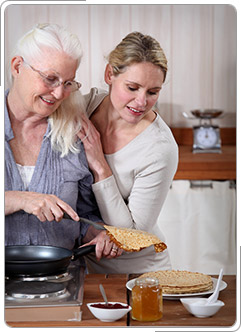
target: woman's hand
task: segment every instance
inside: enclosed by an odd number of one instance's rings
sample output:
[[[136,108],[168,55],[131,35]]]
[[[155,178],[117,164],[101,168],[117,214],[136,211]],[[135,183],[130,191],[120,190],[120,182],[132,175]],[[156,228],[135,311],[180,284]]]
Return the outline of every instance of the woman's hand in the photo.
[[[77,213],[66,203],[54,195],[38,193],[37,192],[15,191],[6,191],[5,194],[5,214],[7,215],[15,212],[20,210],[24,210],[27,213],[35,215],[39,220],[43,222],[47,220],[52,222],[53,220],[60,221],[63,217],[65,211],[72,219],[78,221],[79,219]]]
[[[118,248],[110,239],[108,235],[107,236],[106,231],[102,230],[104,231],[99,231],[99,233],[90,241],[82,246],[81,247],[88,245],[90,245],[95,244],[96,246],[95,252],[97,260],[99,260],[103,257],[110,259],[113,258],[117,257],[121,255],[123,251],[123,249]],[[90,228],[92,227],[91,225]]]
[[[82,115],[82,128],[80,132],[79,131],[78,136],[83,143],[85,150],[87,159],[89,166],[92,171],[94,176],[95,182],[98,182],[112,175],[112,172],[105,158],[101,142],[100,134],[90,120],[84,115]]]

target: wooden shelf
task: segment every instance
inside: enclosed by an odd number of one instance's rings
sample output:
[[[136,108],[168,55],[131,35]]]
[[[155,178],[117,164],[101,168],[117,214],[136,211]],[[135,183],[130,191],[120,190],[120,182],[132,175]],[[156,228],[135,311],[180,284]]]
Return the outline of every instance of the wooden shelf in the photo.
[[[194,154],[192,151],[192,128],[172,128],[172,131],[179,146],[179,160],[178,169],[175,175],[174,180],[186,179],[191,180],[236,180],[236,132],[235,128],[221,128],[222,149],[222,153],[198,153]]]
[[[192,146],[186,146],[182,145],[184,146],[179,146],[179,160],[178,169],[175,175],[174,179],[205,180],[236,180],[236,146],[222,146],[222,154],[214,154],[210,153],[200,154],[192,154]]]
[[[179,146],[180,145],[192,145],[193,143],[193,132],[192,128],[171,128],[173,134]],[[220,133],[222,144],[223,145],[236,145],[236,128],[220,128]]]

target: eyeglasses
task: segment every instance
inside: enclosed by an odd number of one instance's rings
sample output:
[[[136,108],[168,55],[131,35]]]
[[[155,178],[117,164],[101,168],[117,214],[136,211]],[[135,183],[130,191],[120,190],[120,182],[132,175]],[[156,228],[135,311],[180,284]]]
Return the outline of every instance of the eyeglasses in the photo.
[[[61,81],[57,74],[54,71],[50,74],[46,74],[46,73],[36,69],[29,64],[23,59],[24,63],[28,66],[34,71],[38,73],[41,77],[45,85],[50,88],[53,89],[62,85],[63,85],[65,90],[68,92],[72,92],[76,91],[80,88],[82,84],[76,81],[67,81],[65,82]]]

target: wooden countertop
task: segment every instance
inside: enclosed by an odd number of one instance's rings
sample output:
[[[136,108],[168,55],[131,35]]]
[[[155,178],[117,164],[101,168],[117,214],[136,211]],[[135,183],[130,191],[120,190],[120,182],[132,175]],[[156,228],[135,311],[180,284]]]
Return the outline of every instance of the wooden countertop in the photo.
[[[236,128],[220,128],[222,144],[222,153],[193,153],[192,150],[193,139],[192,128],[171,128],[179,147],[179,162],[177,171],[173,180],[179,180],[183,179],[192,180],[236,180]]]
[[[103,301],[99,289],[99,283],[102,283],[105,289],[109,301],[117,301],[127,303],[131,293],[126,288],[126,283],[128,279],[128,275],[113,275],[91,274],[86,276],[84,287],[84,302],[82,306],[83,315],[82,316],[82,321],[78,322],[70,321],[72,322],[13,322],[15,323],[7,322],[8,326],[17,327],[85,327],[100,327],[107,326],[111,327],[140,326],[169,326],[167,327],[176,326],[210,326],[232,326],[236,320],[236,276],[232,275],[227,275],[222,278],[227,284],[227,288],[220,292],[219,299],[225,303],[225,306],[221,308],[219,312],[212,317],[204,318],[197,318],[188,313],[179,300],[163,300],[163,318],[156,322],[151,322],[145,323],[132,320],[130,314],[125,315],[122,319],[112,323],[105,323],[98,320],[91,314],[86,305],[87,302]]]
[[[179,162],[177,171],[174,177],[174,180],[179,180],[183,179],[192,180],[236,180],[236,146],[229,146],[227,145],[222,147],[222,154],[214,153],[216,154],[211,153],[195,154],[192,153],[192,147],[187,145],[180,145],[179,148]]]

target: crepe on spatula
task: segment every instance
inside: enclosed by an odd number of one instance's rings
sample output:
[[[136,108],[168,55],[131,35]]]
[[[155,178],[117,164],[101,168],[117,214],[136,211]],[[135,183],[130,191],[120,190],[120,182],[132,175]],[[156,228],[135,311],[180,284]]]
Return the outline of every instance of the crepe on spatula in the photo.
[[[140,230],[125,228],[120,228],[108,225],[104,225],[105,229],[106,227],[107,234],[110,238],[118,247],[130,252],[139,251],[154,244],[155,252],[161,252],[167,248],[166,244],[163,242],[156,236],[147,232]]]

